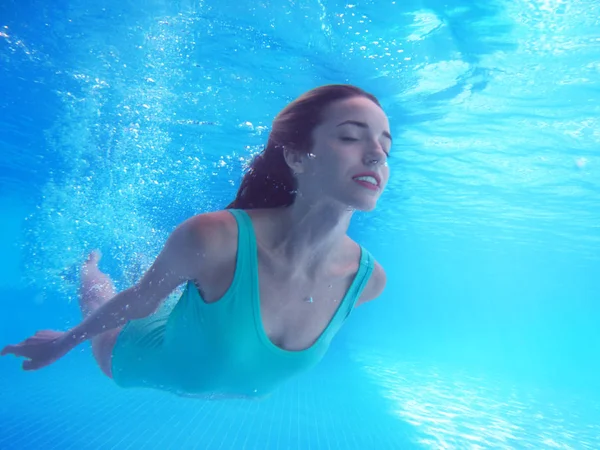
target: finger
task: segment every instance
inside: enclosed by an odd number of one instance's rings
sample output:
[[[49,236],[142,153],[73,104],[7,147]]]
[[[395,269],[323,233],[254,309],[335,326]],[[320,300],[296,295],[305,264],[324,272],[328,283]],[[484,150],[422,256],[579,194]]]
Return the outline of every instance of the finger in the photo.
[[[17,347],[14,345],[8,345],[4,347],[0,353],[0,356],[3,356],[9,354],[16,354],[15,351]]]
[[[17,344],[15,345],[9,345],[5,347],[2,351],[1,355],[6,355],[11,354],[18,357],[29,357],[28,353],[28,348],[23,346],[23,344]]]

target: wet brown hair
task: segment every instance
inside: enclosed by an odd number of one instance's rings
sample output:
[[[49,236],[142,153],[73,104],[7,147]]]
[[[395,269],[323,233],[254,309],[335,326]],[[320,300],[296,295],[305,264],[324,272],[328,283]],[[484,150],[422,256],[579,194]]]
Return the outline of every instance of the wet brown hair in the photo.
[[[226,207],[238,209],[269,208],[288,206],[294,202],[297,187],[295,178],[284,157],[284,147],[300,152],[309,153],[312,146],[312,133],[315,127],[321,122],[323,111],[333,102],[355,97],[365,97],[382,107],[376,97],[353,85],[326,85],[308,91],[286,106],[274,119],[267,143],[263,151],[254,158],[242,180],[235,199]]]

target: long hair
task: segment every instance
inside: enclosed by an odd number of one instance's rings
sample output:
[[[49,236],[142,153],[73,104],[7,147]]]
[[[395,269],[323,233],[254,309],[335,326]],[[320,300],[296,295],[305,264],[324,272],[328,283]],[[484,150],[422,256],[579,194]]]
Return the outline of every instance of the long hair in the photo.
[[[263,151],[252,160],[248,170],[242,179],[236,198],[226,207],[238,209],[271,208],[289,206],[294,202],[297,188],[296,180],[284,157],[284,148],[288,148],[298,151],[308,153],[312,146],[312,132],[322,119],[322,112],[333,102],[354,97],[365,97],[381,107],[377,98],[357,87],[350,85],[326,85],[308,91],[286,106],[274,119],[267,143]]]

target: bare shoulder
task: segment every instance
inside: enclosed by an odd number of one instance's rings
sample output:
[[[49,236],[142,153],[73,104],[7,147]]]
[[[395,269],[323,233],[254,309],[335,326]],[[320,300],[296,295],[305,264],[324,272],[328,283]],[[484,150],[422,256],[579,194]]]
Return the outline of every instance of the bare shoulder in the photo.
[[[218,211],[200,214],[190,217],[178,226],[173,235],[180,235],[177,239],[179,250],[177,254],[180,270],[185,273],[185,278],[193,280],[207,292],[210,298],[213,289],[219,289],[218,282],[224,273],[228,273],[234,269],[237,253],[237,238],[238,232],[236,218],[227,210]]]
[[[382,294],[386,286],[387,278],[385,271],[381,265],[375,260],[373,271],[371,276],[360,298],[357,303],[357,306],[377,298]]]
[[[150,268],[138,282],[136,286],[141,298],[146,298],[147,313],[153,312],[160,302],[181,283],[190,280],[210,280],[225,269],[232,266],[236,258],[237,242],[237,229],[235,218],[229,213],[225,211],[202,214],[191,217],[180,224],[169,236],[162,250]]]
[[[181,230],[186,236],[185,240],[193,247],[201,251],[204,258],[213,260],[219,255],[226,256],[233,253],[234,257],[237,247],[237,224],[235,219],[231,213],[225,210],[200,214],[188,219],[180,225]]]
[[[189,236],[200,240],[209,242],[215,239],[226,237],[237,230],[235,219],[232,214],[225,210],[199,214],[191,217],[182,223],[179,227],[184,227],[189,232]]]

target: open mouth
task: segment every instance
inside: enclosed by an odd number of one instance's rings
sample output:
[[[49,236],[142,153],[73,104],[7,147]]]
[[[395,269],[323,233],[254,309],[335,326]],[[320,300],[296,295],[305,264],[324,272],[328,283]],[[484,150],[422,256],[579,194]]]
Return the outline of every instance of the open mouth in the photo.
[[[375,190],[379,190],[379,181],[375,176],[371,175],[361,175],[354,177],[353,180],[362,186],[368,189]]]

